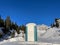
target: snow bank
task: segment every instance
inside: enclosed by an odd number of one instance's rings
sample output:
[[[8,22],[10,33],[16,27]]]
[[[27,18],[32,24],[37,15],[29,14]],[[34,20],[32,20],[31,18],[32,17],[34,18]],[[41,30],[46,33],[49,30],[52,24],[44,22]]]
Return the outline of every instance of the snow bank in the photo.
[[[49,29],[48,29],[46,33],[41,37],[46,38],[48,38],[52,36],[53,35],[55,35],[53,34],[57,32],[51,28]]]
[[[20,41],[24,41],[24,38],[20,37],[16,37],[14,38],[8,39],[9,42]]]
[[[9,40],[4,40],[1,42],[0,43],[1,44],[9,42],[13,42],[24,41],[24,38],[20,37],[14,37],[16,38],[7,39]]]
[[[56,44],[50,43],[38,42],[25,42],[16,41],[12,42],[8,42],[0,44],[1,45],[60,45],[60,44]]]

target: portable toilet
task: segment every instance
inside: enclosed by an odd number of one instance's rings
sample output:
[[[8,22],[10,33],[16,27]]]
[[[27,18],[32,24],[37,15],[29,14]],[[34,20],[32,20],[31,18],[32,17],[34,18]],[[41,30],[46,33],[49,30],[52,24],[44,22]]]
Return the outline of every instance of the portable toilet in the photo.
[[[37,28],[35,23],[28,23],[26,26],[26,32],[25,37],[25,41],[37,41]]]

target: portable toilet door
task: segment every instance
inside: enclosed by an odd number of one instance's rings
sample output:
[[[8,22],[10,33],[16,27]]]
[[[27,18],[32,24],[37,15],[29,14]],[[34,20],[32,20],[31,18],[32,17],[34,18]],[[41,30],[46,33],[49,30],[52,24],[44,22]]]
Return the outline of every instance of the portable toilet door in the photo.
[[[37,41],[37,28],[35,23],[28,23],[26,26],[26,32],[25,37],[25,41]]]

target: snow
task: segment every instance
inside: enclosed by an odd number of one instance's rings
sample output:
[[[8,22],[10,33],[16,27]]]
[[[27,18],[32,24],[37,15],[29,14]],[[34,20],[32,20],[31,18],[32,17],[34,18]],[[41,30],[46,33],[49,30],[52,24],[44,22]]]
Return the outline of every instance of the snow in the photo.
[[[39,30],[38,33],[38,37],[41,38],[60,38],[60,28],[50,28],[47,30],[41,30],[43,31]]]
[[[14,41],[12,42],[8,42],[0,43],[0,45],[60,45],[60,44],[55,43],[51,43],[39,42],[22,42],[18,41]]]
[[[55,32],[51,27],[48,31],[47,29],[47,32],[41,37],[45,38],[48,38],[52,36]]]
[[[0,44],[1,45],[60,45],[60,28],[59,28],[53,27],[55,28],[50,28],[46,30],[37,30],[38,36],[38,41],[36,42],[26,42],[25,39],[25,35],[24,33],[23,35],[23,31],[19,31],[22,32],[20,34],[14,33],[16,34],[15,37],[10,39],[1,41]],[[22,36],[24,35],[24,39]],[[7,36],[8,36],[8,35],[7,34]],[[17,37],[17,35],[18,35],[18,36]]]
[[[50,43],[55,44],[59,44],[60,45],[60,28],[53,27],[55,28],[50,28],[44,33],[43,34],[43,35],[39,33],[37,33],[41,35],[38,37],[38,42]]]
[[[20,37],[17,37],[13,38],[6,40],[0,42],[0,44],[8,43],[6,44],[14,42],[18,42],[22,41],[20,42],[24,41],[24,38]]]

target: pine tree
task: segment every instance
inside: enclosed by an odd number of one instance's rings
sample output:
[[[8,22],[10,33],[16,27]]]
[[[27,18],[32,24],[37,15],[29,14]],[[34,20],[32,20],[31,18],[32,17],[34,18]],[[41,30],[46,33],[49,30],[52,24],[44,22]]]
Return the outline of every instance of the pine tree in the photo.
[[[18,26],[15,22],[15,30],[17,30]]]
[[[14,22],[13,21],[11,25],[11,29],[17,30],[16,29]]]
[[[20,34],[20,31],[18,30],[20,30],[18,25],[15,23],[15,29],[17,32],[17,34]]]
[[[4,21],[1,17],[0,15],[0,27],[4,27]]]
[[[5,21],[6,27],[7,28],[9,28],[11,25],[10,15],[9,17],[8,15]]]
[[[20,31],[19,26],[16,31],[17,31],[17,34],[20,34]]]
[[[56,23],[56,27],[59,27],[59,23],[57,21]]]
[[[23,30],[24,32],[25,34],[25,30],[26,28],[23,24],[21,27],[22,32]]]
[[[55,20],[56,23],[56,27],[59,27],[59,24],[57,20],[59,19],[57,17]]]
[[[9,17],[8,15],[5,21],[5,33],[9,32],[11,25],[10,15]]]

